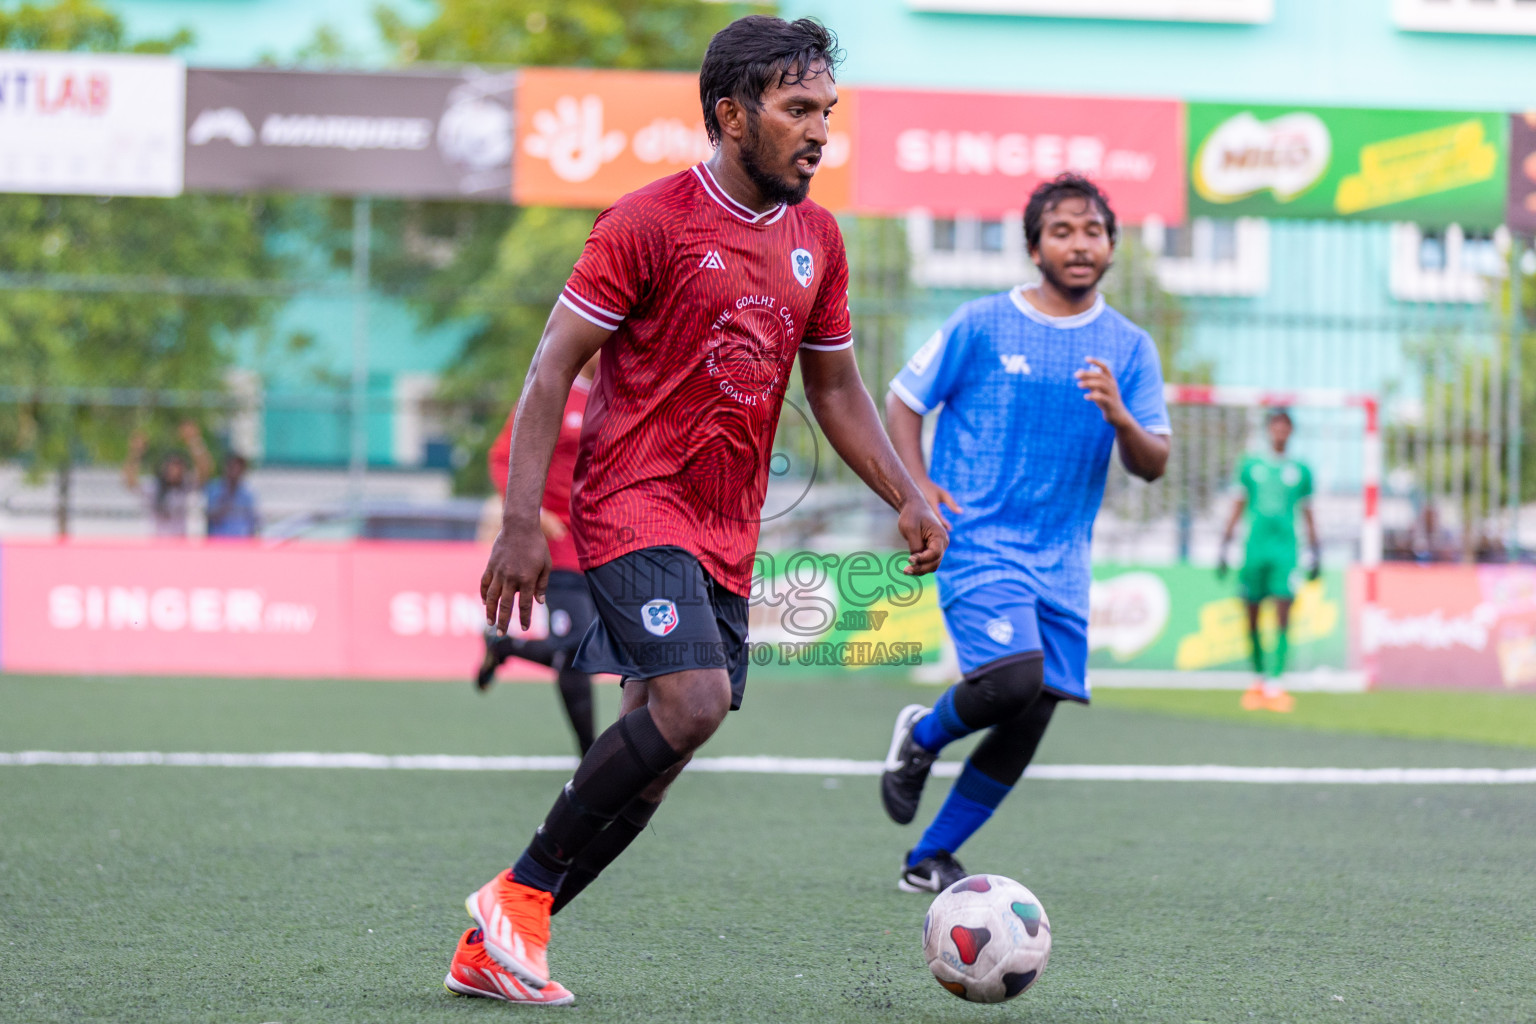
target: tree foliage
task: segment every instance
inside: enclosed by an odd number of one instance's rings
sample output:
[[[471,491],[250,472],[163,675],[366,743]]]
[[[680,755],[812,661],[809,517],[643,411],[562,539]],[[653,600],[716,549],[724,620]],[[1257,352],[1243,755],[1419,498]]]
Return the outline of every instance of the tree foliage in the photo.
[[[766,5],[708,3],[701,0],[441,0],[436,18],[419,26],[410,25],[396,13],[387,9],[380,12],[380,28],[405,61],[649,69],[695,70],[712,35],[740,14],[766,9]]]
[[[248,294],[222,294],[218,285],[276,276],[279,260],[269,252],[265,237],[280,208],[263,199],[191,195],[170,199],[0,194],[0,271],[12,277],[0,294],[0,358],[8,394],[0,409],[0,455],[24,458],[36,472],[65,468],[76,460],[119,460],[130,428],[147,427],[154,439],[166,439],[186,411],[123,407],[79,398],[81,388],[155,388],[217,392],[230,362],[228,335],[262,322],[271,301]],[[186,43],[188,34],[130,44],[116,15],[90,0],[60,0],[50,5],[0,9],[0,43],[11,49],[36,47],[59,50],[166,52]],[[213,284],[212,294],[177,294],[186,278]]]
[[[453,414],[450,419],[462,466],[454,482],[461,493],[483,493],[490,488],[484,456],[522,385],[532,351],[594,219],[596,211],[500,207],[488,203],[375,203],[375,272],[381,286],[409,296],[427,323],[468,322],[474,326],[461,354],[443,374],[440,396]],[[414,26],[389,9],[380,11],[380,28],[402,60],[500,65],[545,65],[696,70],[712,35],[736,16],[768,9],[762,5],[717,3],[689,0],[442,0],[433,20]],[[334,205],[336,226],[349,222],[350,208]],[[337,262],[351,258],[348,251],[337,248]]]

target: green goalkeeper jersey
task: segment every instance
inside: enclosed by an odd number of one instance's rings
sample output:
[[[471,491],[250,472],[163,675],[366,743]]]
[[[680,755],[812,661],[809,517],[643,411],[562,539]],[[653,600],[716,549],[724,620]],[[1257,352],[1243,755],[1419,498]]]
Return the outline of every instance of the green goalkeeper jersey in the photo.
[[[1246,516],[1249,524],[1245,561],[1295,561],[1297,544],[1296,531],[1296,511],[1313,494],[1312,474],[1306,465],[1292,458],[1266,453],[1245,458],[1238,471],[1238,485],[1246,497]]]

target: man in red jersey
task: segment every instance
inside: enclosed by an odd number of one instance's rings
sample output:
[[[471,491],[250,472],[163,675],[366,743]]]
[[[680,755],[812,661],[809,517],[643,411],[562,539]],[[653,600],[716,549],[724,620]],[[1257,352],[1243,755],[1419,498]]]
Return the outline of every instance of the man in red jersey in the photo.
[[[512,656],[554,668],[562,701],[583,755],[589,750],[595,737],[591,675],[570,666],[576,647],[595,617],[595,610],[570,533],[570,513],[572,484],[587,400],[598,361],[595,355],[579,372],[565,404],[538,515],[540,528],[550,548],[551,566],[545,599],[548,610],[548,636],[538,640],[503,634],[488,626],[485,638],[485,652],[474,683],[481,692],[488,690],[498,666]],[[487,455],[490,475],[500,494],[505,494],[515,413],[510,415]]]
[[[547,959],[550,917],[634,839],[684,764],[741,701],[746,671],[747,601],[773,437],[792,365],[799,354],[804,391],[818,423],[840,456],[899,513],[897,524],[910,549],[908,574],[933,572],[948,541],[943,527],[890,446],[851,352],[846,255],[835,219],[805,197],[828,137],[838,51],[832,35],[815,21],[752,16],[738,20],[713,37],[700,72],[704,124],[718,149],[708,162],[629,194],[600,215],[534,356],[515,422],[503,523],[481,583],[488,619],[505,629],[515,611],[524,625],[545,588],[551,557],[538,525],[537,508],[566,393],[579,366],[600,349],[600,369],[587,407],[572,506],[572,532],[599,614],[576,656],[576,667],[625,677],[623,715],[593,745],[520,858],[466,900],[489,957],[531,990],[565,992],[550,980]]]

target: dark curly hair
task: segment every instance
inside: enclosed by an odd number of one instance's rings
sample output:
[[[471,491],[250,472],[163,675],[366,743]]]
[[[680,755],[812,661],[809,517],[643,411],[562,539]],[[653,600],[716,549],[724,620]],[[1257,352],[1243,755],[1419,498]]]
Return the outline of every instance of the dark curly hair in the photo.
[[[1118,241],[1118,228],[1116,216],[1106,197],[1090,179],[1067,171],[1048,181],[1041,182],[1032,192],[1025,209],[1024,222],[1027,247],[1032,251],[1038,247],[1042,231],[1042,221],[1045,213],[1066,198],[1081,198],[1099,206],[1112,245]]]
[[[762,109],[761,96],[775,85],[793,85],[822,73],[833,74],[844,56],[833,33],[813,18],[802,18],[790,23],[772,16],[754,15],[736,20],[713,36],[702,63],[699,82],[704,121],[710,142],[719,145],[721,129],[714,110],[719,100],[730,96],[754,112]]]

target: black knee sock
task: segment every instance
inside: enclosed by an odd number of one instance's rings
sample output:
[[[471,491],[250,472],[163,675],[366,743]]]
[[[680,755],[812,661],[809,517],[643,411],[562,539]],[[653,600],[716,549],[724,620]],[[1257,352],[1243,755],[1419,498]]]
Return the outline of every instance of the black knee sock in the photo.
[[[557,913],[579,894],[641,834],[659,805],[636,796],[620,813],[607,828],[590,843],[573,862],[558,891],[551,912]]]
[[[576,735],[582,756],[586,756],[594,742],[594,718],[592,681],[590,675],[565,668],[559,668],[557,683],[569,720]]]
[[[515,657],[547,666],[552,665],[562,653],[561,649],[546,639],[528,639],[518,636],[507,635],[496,639],[494,648],[497,657],[503,661],[510,657]]]
[[[953,709],[963,725],[974,731],[993,726],[1010,720],[1032,705],[1043,690],[1043,656],[1037,653],[994,663],[965,678],[951,690]]]
[[[573,779],[567,783],[513,871],[520,882],[555,893],[575,858],[608,826],[625,806],[684,756],[670,746],[655,725],[648,708],[642,707],[621,718],[600,736],[583,759]]]
[[[1009,788],[1016,784],[1033,758],[1060,698],[1043,691],[1031,705],[1011,719],[995,726],[970,755],[970,764],[991,779]]]

